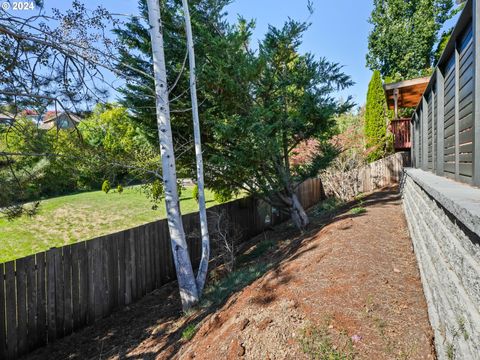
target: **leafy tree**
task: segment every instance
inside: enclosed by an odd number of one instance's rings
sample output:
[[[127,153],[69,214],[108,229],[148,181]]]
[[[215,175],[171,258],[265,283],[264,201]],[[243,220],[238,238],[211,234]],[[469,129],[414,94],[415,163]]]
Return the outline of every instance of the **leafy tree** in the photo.
[[[217,76],[223,76],[228,93],[236,93],[239,99],[244,99],[235,106],[223,108],[223,119],[210,124],[214,132],[215,144],[211,144],[208,164],[209,180],[213,189],[225,192],[243,189],[250,194],[263,198],[281,211],[290,214],[298,228],[304,229],[309,221],[295,194],[296,187],[305,178],[318,173],[319,169],[327,163],[332,151],[328,141],[335,132],[335,116],[351,108],[350,101],[340,102],[333,98],[333,93],[338,89],[344,89],[352,84],[351,79],[342,72],[342,67],[323,58],[316,60],[312,54],[301,54],[299,50],[303,33],[307,30],[308,25],[290,20],[280,30],[271,26],[259,48],[258,55],[243,46],[248,43],[249,25],[243,22],[244,42],[237,44],[238,50],[233,59],[225,58],[223,66],[218,67]],[[309,139],[316,139],[320,145],[310,165],[291,166],[291,154],[298,144]],[[222,99],[220,94],[219,105]]]
[[[365,129],[366,145],[369,153],[367,157],[369,161],[375,161],[382,157],[386,153],[387,135],[387,106],[381,76],[379,71],[374,71],[368,88],[365,115]]]
[[[433,64],[434,58],[434,47],[438,39],[438,34],[443,24],[455,14],[453,10],[454,0],[374,0],[374,7],[369,22],[374,26],[369,36],[367,60],[367,66],[373,71],[378,69],[383,77],[393,81],[428,75]]]

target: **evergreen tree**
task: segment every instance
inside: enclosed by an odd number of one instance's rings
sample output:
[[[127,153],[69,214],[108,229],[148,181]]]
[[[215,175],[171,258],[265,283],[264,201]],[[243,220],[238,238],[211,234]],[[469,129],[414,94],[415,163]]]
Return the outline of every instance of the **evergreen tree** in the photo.
[[[366,146],[369,151],[368,156],[368,161],[375,161],[385,155],[387,148],[387,128],[386,124],[387,120],[387,116],[386,112],[387,106],[381,76],[379,71],[374,71],[368,89],[365,114],[365,128]]]
[[[379,70],[384,79],[388,78],[394,81],[416,77],[429,74],[434,60],[434,49],[438,39],[438,34],[445,22],[454,15],[454,0],[374,0],[374,7],[369,22],[374,26],[369,36],[367,60],[367,66],[372,70]]]
[[[289,214],[298,228],[303,229],[309,220],[295,194],[296,188],[305,178],[318,174],[319,169],[327,164],[330,154],[329,142],[336,129],[335,116],[351,108],[351,103],[338,101],[332,96],[337,90],[346,88],[352,84],[350,77],[344,74],[340,65],[330,62],[323,58],[316,60],[312,54],[302,54],[299,50],[307,25],[290,20],[280,29],[271,27],[261,43],[257,54],[241,47],[230,67],[219,67],[217,74],[228,80],[228,86],[237,88],[236,92],[241,100],[236,107],[223,107],[224,115],[221,120],[210,124],[216,141],[206,163],[214,189],[226,194],[229,190],[243,189],[250,194],[262,198],[284,213]],[[311,163],[295,166],[290,162],[295,149],[300,143],[314,138],[319,144],[312,157]]]

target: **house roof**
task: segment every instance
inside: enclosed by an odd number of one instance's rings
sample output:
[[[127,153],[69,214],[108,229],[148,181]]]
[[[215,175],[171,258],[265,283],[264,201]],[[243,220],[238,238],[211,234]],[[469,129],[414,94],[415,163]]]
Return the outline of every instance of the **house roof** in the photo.
[[[43,123],[48,123],[53,121],[59,118],[60,116],[65,115],[71,120],[77,123],[79,123],[82,119],[78,116],[72,113],[60,112],[53,111],[49,111],[47,112],[46,112],[43,118]]]
[[[431,77],[423,77],[414,79],[397,82],[396,83],[384,84],[384,88],[387,100],[388,107],[393,110],[394,108],[394,96],[395,90],[398,90],[398,107],[409,107],[414,108],[417,106],[421,99],[425,90],[427,87]]]

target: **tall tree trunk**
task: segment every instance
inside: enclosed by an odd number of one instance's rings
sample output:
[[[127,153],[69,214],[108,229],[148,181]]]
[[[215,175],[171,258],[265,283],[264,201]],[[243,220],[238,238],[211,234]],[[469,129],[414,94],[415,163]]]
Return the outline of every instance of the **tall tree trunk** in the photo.
[[[196,160],[198,193],[200,222],[202,243],[202,254],[196,280],[198,295],[201,296],[205,283],[208,269],[208,265],[210,254],[210,248],[207,217],[204,186],[203,161],[201,145],[201,138],[197,97],[196,82],[196,72],[194,48],[189,9],[187,0],[183,0],[183,4],[186,27],[187,43],[189,56],[190,78],[190,89],[192,106],[193,124]]]
[[[157,122],[162,162],[162,172],[165,194],[167,218],[173,253],[183,310],[188,310],[199,300],[197,287],[188,251],[179,205],[175,161],[171,129],[166,68],[165,63],[163,38],[160,8],[158,0],[147,0],[154,69],[156,101]]]

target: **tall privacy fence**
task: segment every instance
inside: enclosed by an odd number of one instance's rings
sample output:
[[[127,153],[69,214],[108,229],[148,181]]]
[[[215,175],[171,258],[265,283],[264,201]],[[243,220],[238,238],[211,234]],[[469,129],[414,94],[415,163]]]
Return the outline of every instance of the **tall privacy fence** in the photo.
[[[341,167],[335,167],[326,171],[322,176],[326,194],[348,201],[352,199],[361,193],[366,193],[374,191],[381,188],[397,184],[400,182],[403,172],[403,168],[410,165],[410,154],[407,152],[399,152],[395,154],[366,165],[357,167],[346,171]]]
[[[480,52],[479,39],[480,35],[479,0],[469,0],[466,5],[426,89],[422,99],[413,117],[412,135],[413,143],[412,151],[414,167],[433,172],[438,175],[447,177],[473,185],[480,185]]]
[[[175,270],[171,253],[170,239],[166,220],[160,220],[134,228],[40,253],[5,263],[0,264],[0,359],[13,359],[70,334],[78,329],[112,313],[115,309],[134,302],[153,290],[175,279]],[[268,226],[279,223],[287,218],[267,205],[252,198],[245,198],[210,208],[210,212],[225,210],[232,222],[242,230],[242,242],[260,233]],[[299,186],[298,193],[299,198],[305,209],[322,200],[323,193],[320,179],[310,179]],[[199,238],[188,237],[189,249],[193,264],[197,268],[201,255],[201,242]],[[198,213],[182,216],[186,234],[198,233],[199,223]]]

